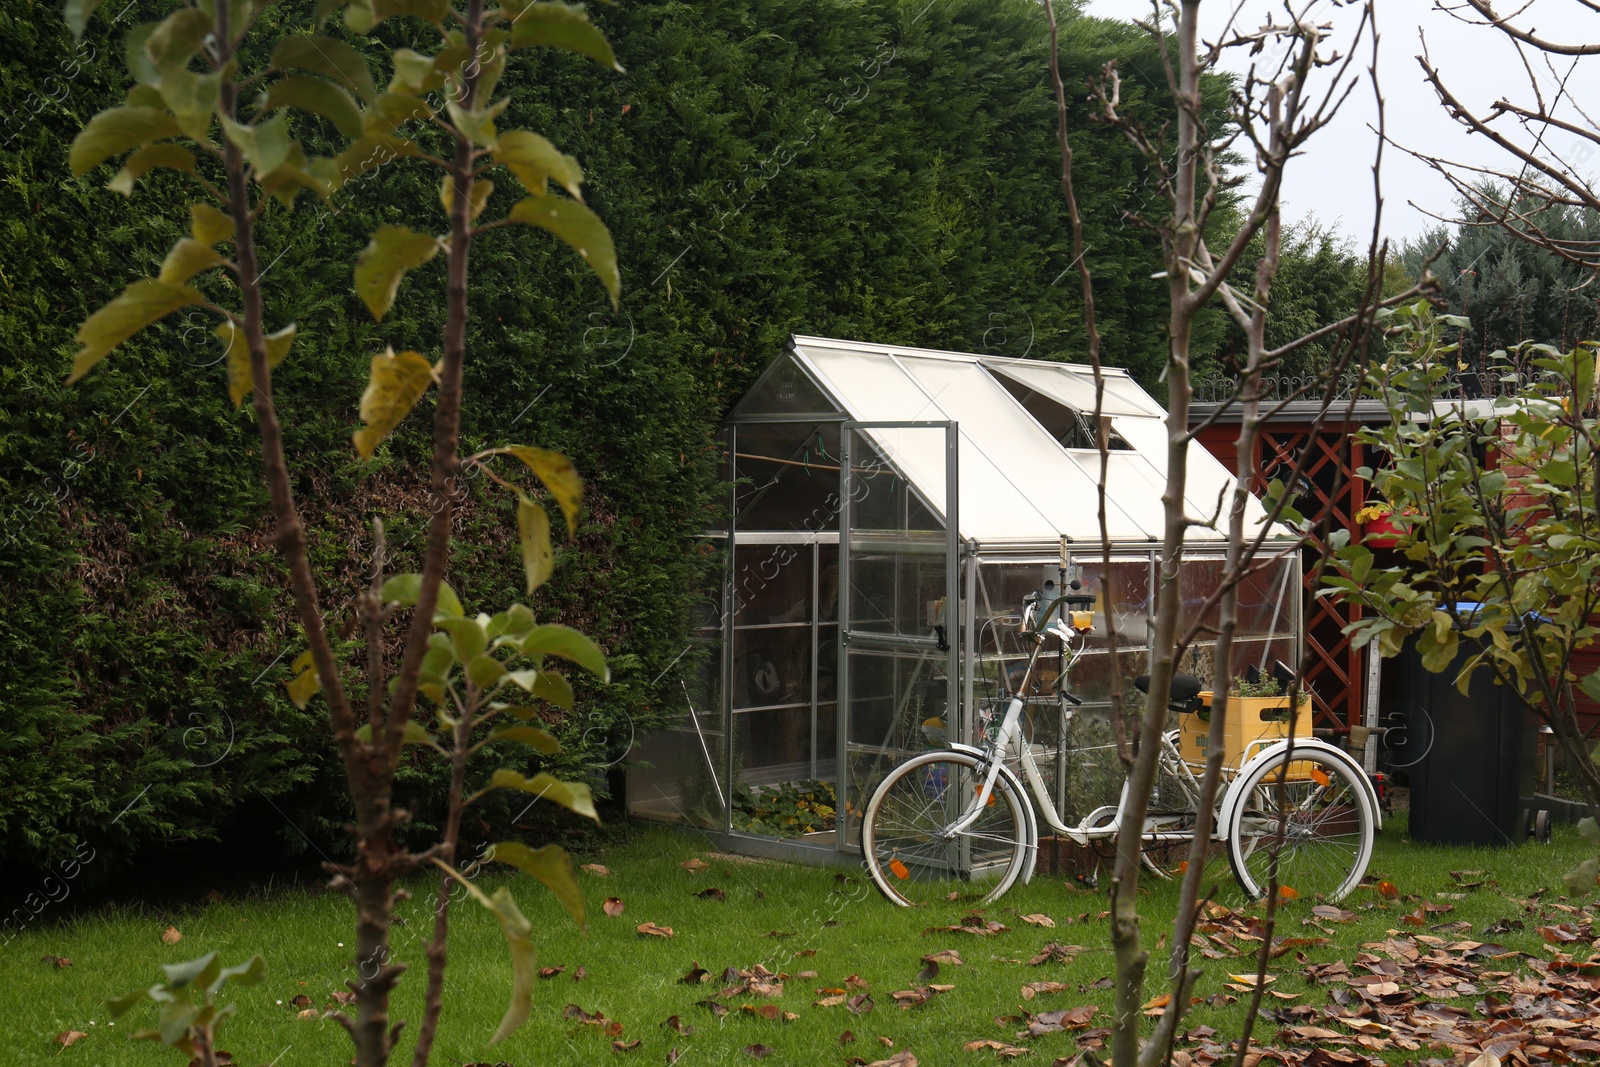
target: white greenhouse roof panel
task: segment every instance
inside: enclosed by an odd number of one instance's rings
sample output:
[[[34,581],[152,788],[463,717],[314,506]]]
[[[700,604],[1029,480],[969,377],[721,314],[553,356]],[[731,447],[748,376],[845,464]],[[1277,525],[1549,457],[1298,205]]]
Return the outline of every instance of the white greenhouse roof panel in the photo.
[[[950,421],[958,424],[959,535],[976,541],[1053,545],[1064,534],[1077,543],[1099,539],[1095,494],[1100,460],[1097,449],[1072,446],[1093,436],[1094,372],[1087,366],[798,336],[762,382],[794,379],[782,361],[794,360],[840,414],[856,422]],[[1161,499],[1165,481],[1166,435],[1162,408],[1121,369],[1107,369],[1103,410],[1121,446],[1110,453],[1107,518],[1111,539],[1121,543],[1160,540],[1163,528]],[[865,432],[937,513],[946,513],[945,454],[928,431],[885,428]],[[1209,518],[1218,512],[1218,499],[1234,482],[1225,468],[1198,443],[1190,443],[1187,494],[1190,517]],[[1192,541],[1222,540],[1219,532],[1195,526],[1188,535]],[[1258,502],[1250,500],[1247,530],[1264,517]],[[734,409],[734,422],[753,413],[747,400]],[[805,401],[794,414],[803,419],[816,405]],[[765,403],[760,418],[782,414]]]

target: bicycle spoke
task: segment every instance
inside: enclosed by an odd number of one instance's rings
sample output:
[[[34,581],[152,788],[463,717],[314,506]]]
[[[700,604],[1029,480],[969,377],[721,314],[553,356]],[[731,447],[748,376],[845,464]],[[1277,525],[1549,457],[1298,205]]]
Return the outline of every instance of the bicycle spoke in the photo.
[[[869,802],[868,865],[881,890],[899,903],[921,903],[963,898],[986,899],[1007,889],[1021,867],[1025,823],[1020,800],[1008,784],[1001,779],[969,828],[957,834],[951,829],[972,813],[984,780],[983,768],[972,757],[953,753],[914,758],[890,774]]]

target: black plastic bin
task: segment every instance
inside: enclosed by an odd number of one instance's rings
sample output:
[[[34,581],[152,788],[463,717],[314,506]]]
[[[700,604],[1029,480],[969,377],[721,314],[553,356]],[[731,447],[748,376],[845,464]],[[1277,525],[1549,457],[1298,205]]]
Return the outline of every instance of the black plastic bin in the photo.
[[[1456,679],[1463,664],[1477,651],[1474,640],[1463,637],[1457,656],[1447,669],[1436,674],[1424,668],[1412,638],[1396,661],[1398,706],[1405,720],[1404,742],[1393,749],[1387,761],[1392,769],[1410,775],[1409,835],[1415,841],[1455,845],[1504,846],[1519,844],[1529,837],[1529,812],[1536,787],[1536,721],[1509,688],[1499,685],[1490,666],[1475,669],[1466,695],[1457,690]],[[1475,605],[1461,604],[1457,608],[1467,626]]]

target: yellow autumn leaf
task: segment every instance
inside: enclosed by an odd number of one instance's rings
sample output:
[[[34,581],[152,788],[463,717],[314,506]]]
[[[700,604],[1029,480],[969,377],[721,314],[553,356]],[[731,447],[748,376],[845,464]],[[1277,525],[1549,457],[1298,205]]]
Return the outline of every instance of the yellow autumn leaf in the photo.
[[[214,332],[224,345],[230,398],[236,408],[252,392],[254,385],[249,350],[243,331],[239,330],[231,320],[225,320]],[[273,369],[286,358],[296,334],[296,326],[292,323],[279,331],[265,336],[268,368]]]
[[[397,354],[390,350],[373,358],[370,379],[361,399],[359,413],[366,426],[353,435],[354,446],[363,458],[370,459],[378,445],[409,412],[428,387],[438,379],[434,365],[418,352],[407,350]]]

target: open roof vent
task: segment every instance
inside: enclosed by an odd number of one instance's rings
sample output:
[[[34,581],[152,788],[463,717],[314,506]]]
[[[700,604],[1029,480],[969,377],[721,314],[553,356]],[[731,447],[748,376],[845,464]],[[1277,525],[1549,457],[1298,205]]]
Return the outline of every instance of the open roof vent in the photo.
[[[986,367],[991,374],[1062,447],[1069,449],[1098,449],[1092,412],[1081,411],[1035,390],[1008,375]],[[1133,450],[1133,446],[1111,427],[1111,416],[1101,416],[1111,450]]]

